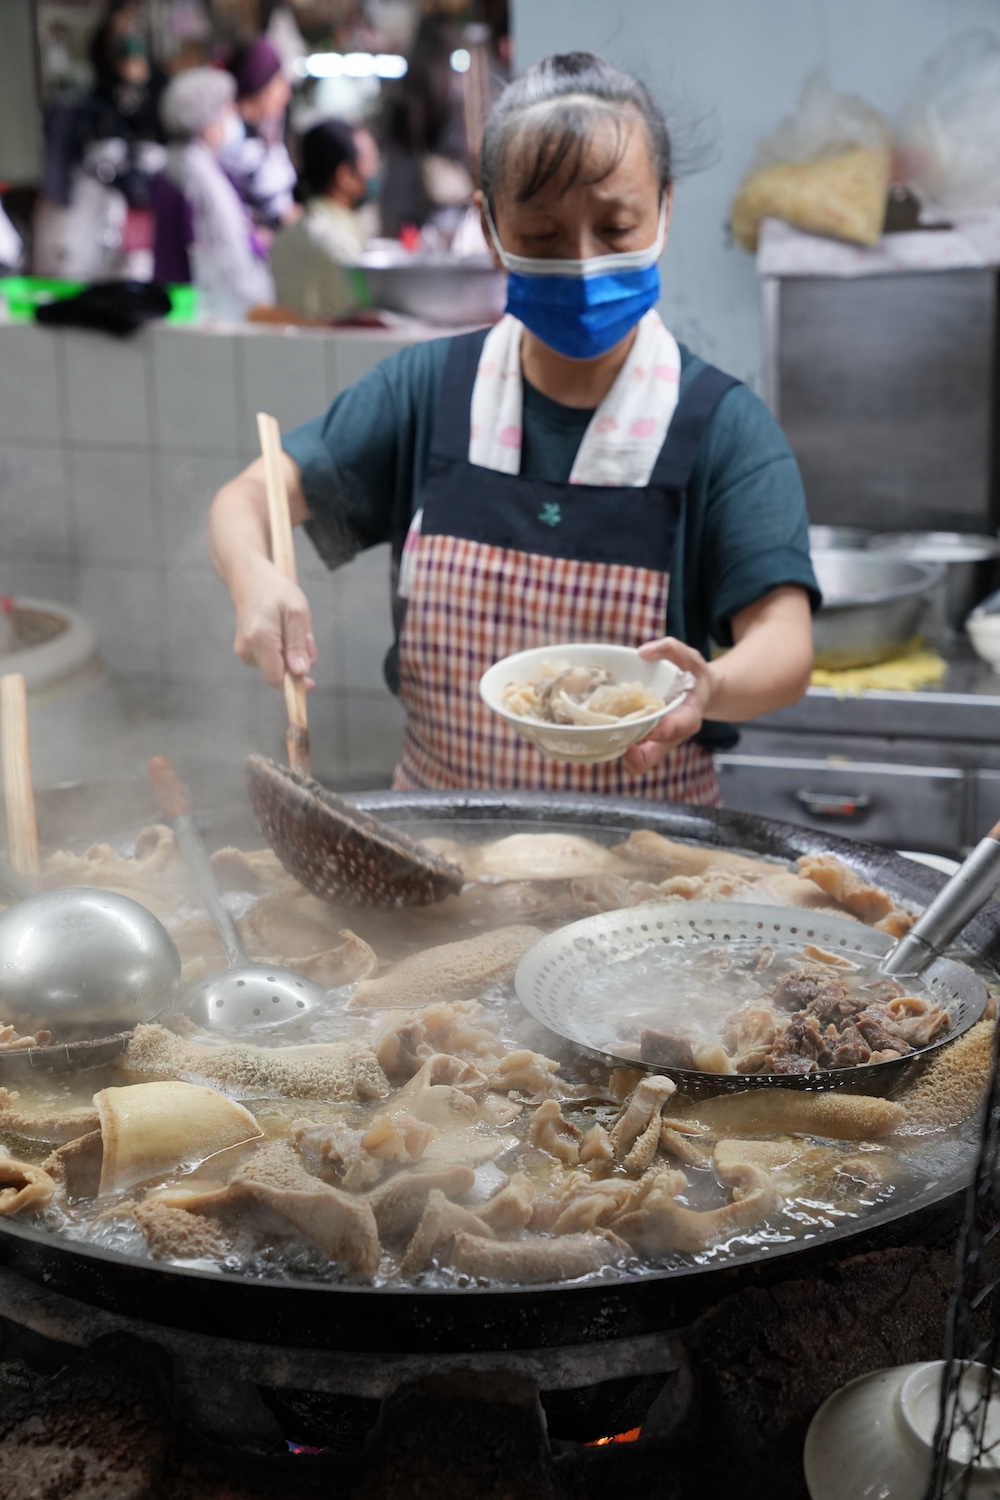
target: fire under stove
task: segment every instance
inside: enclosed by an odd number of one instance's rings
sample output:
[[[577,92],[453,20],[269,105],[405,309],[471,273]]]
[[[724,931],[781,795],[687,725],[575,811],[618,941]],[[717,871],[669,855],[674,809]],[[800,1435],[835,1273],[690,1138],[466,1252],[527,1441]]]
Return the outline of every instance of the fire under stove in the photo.
[[[965,1194],[962,1180],[911,1212],[804,1247],[670,1279],[657,1274],[570,1286],[435,1295],[270,1285],[134,1261],[0,1223],[0,1500],[308,1500],[312,1495],[352,1500],[605,1500],[611,1485],[643,1500],[740,1496],[741,1500],[806,1500],[801,1453],[807,1426],[820,1403],[846,1381],[880,1367],[941,1357]],[[743,815],[591,800],[462,794],[464,816],[626,827],[642,822],[673,835],[792,858],[816,848],[830,849],[896,894],[927,902],[941,878],[886,852]],[[442,812],[432,797],[366,798],[376,812],[428,819]],[[971,928],[979,955],[992,963],[1000,943],[1000,919],[989,917]]]

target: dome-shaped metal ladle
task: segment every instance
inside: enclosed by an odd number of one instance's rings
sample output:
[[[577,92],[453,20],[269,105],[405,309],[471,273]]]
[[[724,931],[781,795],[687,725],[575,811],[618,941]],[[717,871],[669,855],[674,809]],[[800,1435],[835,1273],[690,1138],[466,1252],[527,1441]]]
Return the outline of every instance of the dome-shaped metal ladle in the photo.
[[[203,903],[220,937],[230,968],[196,984],[185,999],[184,1008],[198,1024],[209,1029],[230,1032],[269,1028],[301,1018],[324,1003],[326,991],[313,981],[286,967],[256,963],[249,959],[232,914],[222,902],[208,852],[190,814],[186,793],[169,759],[158,756],[149,762],[149,772],[162,810],[173,828],[179,845],[194,878]]]
[[[69,888],[39,893],[19,870],[0,864],[0,885],[16,902],[0,915],[0,1021],[55,1029],[60,1041],[70,1032],[102,1036],[149,1019],[172,1000],[182,966],[179,952],[163,924],[141,904],[121,894],[97,888]],[[38,874],[38,845],[31,777],[25,679],[14,673],[0,679],[0,753],[2,757],[9,849],[23,870]]]

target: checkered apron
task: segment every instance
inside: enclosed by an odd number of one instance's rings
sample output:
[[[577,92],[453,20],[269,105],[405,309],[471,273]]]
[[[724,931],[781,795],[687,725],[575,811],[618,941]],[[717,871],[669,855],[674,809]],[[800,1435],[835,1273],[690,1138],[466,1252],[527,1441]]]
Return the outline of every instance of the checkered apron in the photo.
[[[503,474],[468,463],[469,405],[483,333],[454,339],[446,366],[422,502],[421,530],[407,539],[404,570],[408,580],[408,603],[399,642],[400,696],[408,714],[405,741],[392,784],[398,789],[441,788],[531,789],[634,796],[712,806],[721,801],[711,753],[691,740],[674,750],[662,765],[643,776],[631,775],[619,761],[576,766],[547,758],[485,707],[477,693],[480,675],[501,657],[536,646],[579,640],[634,646],[665,633],[670,572],[685,489],[701,437],[720,399],[735,381],[707,366],[682,396],[647,489],[558,484]]]

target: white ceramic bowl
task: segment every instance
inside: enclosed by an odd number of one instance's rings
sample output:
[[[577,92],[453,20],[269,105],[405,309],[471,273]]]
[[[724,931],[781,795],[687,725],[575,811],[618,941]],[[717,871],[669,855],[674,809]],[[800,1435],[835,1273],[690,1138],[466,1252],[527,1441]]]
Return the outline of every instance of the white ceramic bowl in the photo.
[[[521,736],[536,745],[547,757],[578,764],[599,763],[619,758],[628,747],[647,736],[656,725],[681,702],[695,679],[667,661],[646,662],[635,648],[601,644],[573,643],[540,647],[506,657],[489,668],[480,679],[479,689],[482,700]],[[508,684],[525,684],[536,679],[543,664],[554,661],[608,668],[616,682],[638,682],[663,698],[665,707],[639,718],[608,725],[586,726],[554,724],[517,715],[504,706],[504,691]]]
[[[808,1430],[804,1452],[805,1478],[813,1500],[923,1500],[928,1478],[938,1411],[942,1361],[882,1369],[854,1380],[836,1392],[820,1407]],[[968,1493],[977,1500],[995,1499],[1000,1491],[1000,1457],[996,1454],[974,1469]],[[986,1367],[975,1365],[963,1377],[961,1391],[962,1406],[970,1410],[981,1389]],[[1000,1399],[992,1397],[985,1427],[987,1443],[1000,1436]],[[970,1453],[964,1433],[958,1432],[952,1442],[951,1459],[966,1462]]]
[[[967,618],[965,627],[974,649],[981,659],[990,664],[994,671],[1000,671],[1000,614],[974,610]]]

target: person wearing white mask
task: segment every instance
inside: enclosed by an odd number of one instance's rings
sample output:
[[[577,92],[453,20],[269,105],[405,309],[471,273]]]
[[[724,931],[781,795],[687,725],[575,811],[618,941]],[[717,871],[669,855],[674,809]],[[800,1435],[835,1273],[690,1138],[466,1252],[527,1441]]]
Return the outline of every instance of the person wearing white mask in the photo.
[[[679,345],[657,314],[660,260],[673,209],[670,139],[662,116],[641,83],[590,53],[548,57],[509,85],[493,107],[483,138],[478,202],[497,265],[509,272],[507,314],[491,329],[415,345],[388,360],[335,400],[328,412],[284,438],[285,468],[293,513],[331,568],[377,542],[391,542],[397,642],[386,670],[407,711],[406,736],[394,786],[518,788],[624,794],[714,806],[720,801],[712,751],[735,743],[734,724],[797,701],[807,687],[812,660],[810,610],[820,599],[809,557],[806,507],[795,459],[773,418],[751,390]],[[581,767],[547,759],[479,702],[478,678],[494,661],[530,646],[574,640],[625,644],[691,672],[696,682],[685,701],[618,761]],[[271,564],[263,468],[258,460],[218,493],[209,522],[213,558],[235,601],[237,653],[279,688],[286,670],[308,681],[317,653],[306,597]],[[712,644],[730,648],[713,660]]]
[[[154,183],[153,202],[155,218],[154,279],[169,282],[193,282],[202,293],[204,311],[213,316],[240,319],[252,306],[273,304],[273,286],[265,258],[267,250],[256,241],[251,221],[237,191],[218,160],[227,144],[240,136],[241,126],[234,104],[236,85],[230,74],[204,66],[175,75],[165,90],[160,103],[161,120],[170,140],[166,172]]]

